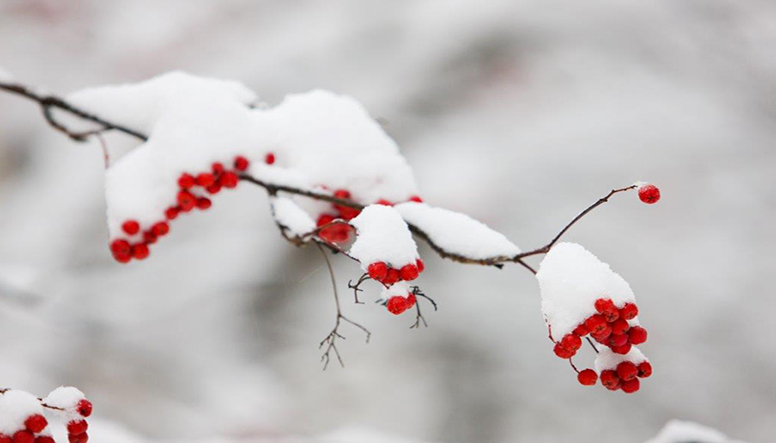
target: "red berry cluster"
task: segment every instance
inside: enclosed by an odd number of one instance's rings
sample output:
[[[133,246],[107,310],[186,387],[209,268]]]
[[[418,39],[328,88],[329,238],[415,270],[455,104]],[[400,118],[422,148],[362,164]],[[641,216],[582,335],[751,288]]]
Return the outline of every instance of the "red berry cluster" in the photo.
[[[384,262],[375,262],[370,264],[367,269],[367,273],[372,279],[377,281],[388,287],[401,280],[406,281],[411,281],[417,278],[421,272],[425,270],[425,265],[421,259],[417,259],[415,264],[406,264],[399,269],[393,268]]]
[[[11,436],[0,434],[0,443],[53,443],[54,441],[50,436],[36,435],[44,431],[49,423],[43,415],[37,414],[27,416],[23,423],[24,428],[16,432]]]
[[[572,333],[565,336],[555,345],[554,352],[560,358],[568,359],[575,355],[582,343],[581,338],[588,334],[598,342],[609,347],[614,352],[618,354],[627,354],[631,349],[632,345],[638,345],[647,341],[647,330],[640,326],[631,327],[628,321],[634,319],[638,314],[638,307],[633,303],[625,303],[622,308],[617,308],[611,299],[600,298],[595,303],[595,308],[598,313],[589,317],[582,323],[577,326]]]
[[[415,305],[416,301],[416,295],[409,292],[407,296],[394,296],[388,299],[385,305],[389,312],[395,315],[398,315],[411,308]]]
[[[641,201],[648,204],[653,204],[660,200],[660,190],[655,186],[651,184],[647,184],[638,188],[638,195]]]
[[[237,187],[239,180],[239,173],[247,170],[250,164],[249,160],[242,156],[236,156],[233,161],[233,169],[228,169],[220,162],[213,163],[210,170],[196,174],[184,173],[178,179],[179,191],[177,195],[175,204],[166,209],[164,219],[151,225],[148,229],[141,232],[141,225],[136,220],[127,220],[121,226],[123,231],[130,238],[121,238],[113,240],[110,245],[111,252],[116,260],[122,263],[126,263],[133,259],[141,260],[149,257],[149,246],[170,231],[169,221],[176,219],[182,213],[190,212],[195,209],[206,210],[212,206],[212,201],[206,195],[215,195],[224,188],[231,189]],[[265,162],[271,165],[276,161],[273,152],[266,155]],[[137,242],[131,243],[129,239],[139,234],[143,238]]]
[[[326,241],[334,243],[344,243],[348,241],[351,227],[346,223],[338,223],[325,227],[320,231],[319,236]],[[323,226],[328,224],[338,218],[346,220],[351,220],[360,214],[360,210],[346,206],[333,203],[332,207],[335,213],[331,215],[327,213],[320,215],[317,221],[317,226]],[[341,199],[351,199],[351,193],[347,190],[343,189],[339,189],[334,192],[334,197]]]
[[[624,392],[629,394],[640,390],[640,383],[639,378],[646,378],[652,375],[652,365],[647,361],[643,361],[638,364],[630,361],[623,361],[616,366],[616,368],[603,370],[600,376],[601,384],[606,388],[610,390],[615,391],[620,389]],[[582,385],[582,373],[588,371],[593,372],[589,368],[579,373],[579,378]]]

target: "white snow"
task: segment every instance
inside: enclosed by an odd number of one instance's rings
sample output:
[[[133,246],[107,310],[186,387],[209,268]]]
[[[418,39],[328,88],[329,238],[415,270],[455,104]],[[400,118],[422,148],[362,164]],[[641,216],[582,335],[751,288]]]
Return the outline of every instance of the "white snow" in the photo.
[[[411,292],[409,284],[403,281],[400,281],[387,288],[383,288],[380,295],[379,301],[384,302],[395,296],[407,297]]]
[[[690,442],[697,443],[742,443],[744,442],[731,440],[724,434],[718,430],[689,421],[675,420],[671,420],[665,426],[656,436],[644,443],[686,443]]]
[[[34,396],[24,391],[16,390],[9,390],[0,396],[0,434],[11,436],[16,432],[25,428],[24,422],[29,416],[37,414],[43,414],[43,409],[38,399]]]
[[[559,339],[571,332],[574,328],[596,312],[594,305],[598,298],[610,298],[619,309],[627,302],[635,302],[635,297],[628,283],[619,275],[611,270],[608,264],[604,263],[580,245],[573,243],[561,243],[554,246],[547,254],[541,264],[536,277],[539,283],[542,300],[542,311],[555,339]]]
[[[474,259],[482,259],[490,257],[509,257],[520,253],[520,249],[510,241],[502,234],[490,228],[486,225],[464,214],[445,209],[430,206],[424,203],[408,202],[394,206],[406,221],[414,225],[426,233],[433,242],[447,251],[466,257]]]
[[[316,224],[309,215],[292,200],[286,197],[272,197],[270,200],[274,217],[277,222],[286,229],[287,233],[292,236],[301,236],[312,231],[316,228]]]
[[[599,353],[597,354],[594,365],[596,373],[600,374],[603,370],[614,369],[623,361],[629,361],[637,365],[648,360],[636,346],[632,346],[630,351],[626,354],[620,354],[614,353],[608,346],[598,346]]]
[[[44,397],[44,402],[49,405],[64,409],[64,411],[46,409],[48,415],[55,417],[64,423],[74,420],[80,420],[84,419],[78,412],[76,408],[79,401],[86,398],[84,394],[78,389],[74,387],[67,387],[63,386],[51,391],[45,399]]]
[[[119,226],[128,219],[140,221],[141,231],[164,219],[165,208],[175,205],[178,178],[184,171],[193,174],[209,171],[212,163],[218,161],[230,168],[236,155],[242,155],[252,162],[247,172],[256,178],[274,184],[282,184],[309,189],[325,186],[329,189],[348,189],[356,201],[371,203],[383,198],[393,201],[404,201],[418,193],[412,171],[395,143],[354,99],[321,90],[289,95],[277,107],[252,109],[245,105],[255,101],[256,95],[240,83],[198,77],[180,72],[173,72],[136,84],[90,88],[70,95],[66,98],[75,105],[148,134],[149,140],[115,161],[106,173],[106,194],[111,238],[124,237]],[[263,163],[267,153],[274,153],[277,161],[271,166]],[[309,210],[320,210],[320,206],[302,206]]]
[[[362,268],[366,271],[369,264],[380,261],[384,262],[390,267],[398,269],[407,264],[415,264],[419,257],[416,244],[406,223],[397,210],[392,207],[381,205],[369,205],[349,223],[357,229],[357,237],[350,249],[349,254],[361,262]]]

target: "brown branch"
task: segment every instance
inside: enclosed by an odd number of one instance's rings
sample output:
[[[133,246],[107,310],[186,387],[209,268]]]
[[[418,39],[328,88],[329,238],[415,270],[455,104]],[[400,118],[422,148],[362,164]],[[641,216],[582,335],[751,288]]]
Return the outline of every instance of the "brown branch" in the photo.
[[[20,84],[0,82],[0,89],[10,93],[15,94],[36,102],[40,105],[45,119],[55,129],[65,134],[72,139],[79,142],[86,141],[89,136],[106,131],[115,130],[145,141],[149,138],[145,134],[129,128],[106,120],[70,104],[64,100],[54,95],[43,95],[36,92],[26,86]],[[70,129],[55,119],[52,113],[52,109],[59,109],[75,116],[83,120],[98,124],[101,128],[96,130],[77,132]]]
[[[338,338],[345,339],[338,331],[342,321],[346,322],[362,330],[366,335],[366,343],[368,343],[372,333],[362,325],[351,320],[342,314],[334,272],[327,254],[322,248],[320,242],[315,243],[323,256],[327,266],[331,279],[336,309],[336,316],[335,325],[329,334],[319,343],[319,350],[326,346],[326,348],[320,360],[324,363],[323,370],[326,370],[330,361],[330,355],[333,350],[341,366],[345,366],[335,342]]]
[[[37,399],[40,403],[42,407],[53,410],[61,411],[65,411],[65,409],[63,408],[50,405],[46,404],[42,398],[38,397],[37,398]],[[0,388],[0,394],[4,394],[12,389],[10,388]]]

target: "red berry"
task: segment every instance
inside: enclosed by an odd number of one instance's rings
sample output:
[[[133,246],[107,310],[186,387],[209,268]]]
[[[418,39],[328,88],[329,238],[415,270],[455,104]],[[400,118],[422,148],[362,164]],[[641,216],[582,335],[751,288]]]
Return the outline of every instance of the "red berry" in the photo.
[[[607,322],[611,322],[616,321],[619,316],[618,310],[614,304],[610,299],[598,299],[595,303],[595,307],[598,312],[603,315]]]
[[[561,343],[556,343],[553,349],[553,352],[559,357],[563,359],[568,359],[572,357],[577,353],[575,352],[577,351],[568,349],[562,346]]]
[[[398,296],[394,296],[389,299],[386,304],[387,310],[395,315],[399,315],[408,309],[407,301],[404,297]]]
[[[119,262],[122,263],[128,263],[131,259],[132,257],[131,252],[127,254],[118,255],[114,254],[114,259]]]
[[[607,323],[605,319],[600,315],[593,315],[587,319],[584,323],[585,328],[590,331],[591,334],[599,334],[604,331],[607,327]]]
[[[620,316],[626,320],[630,320],[634,318],[638,315],[638,309],[636,305],[632,303],[626,303],[620,311]]]
[[[211,200],[205,197],[199,197],[201,198],[197,198],[196,204],[197,208],[201,210],[205,210],[209,209],[212,205],[212,204]]]
[[[186,191],[180,191],[177,196],[177,201],[182,211],[187,212],[194,208],[196,204],[196,197],[192,194]]]
[[[346,220],[350,220],[356,217],[360,214],[361,210],[353,208],[338,205],[335,207],[339,210],[340,217]]]
[[[629,394],[634,393],[638,391],[640,387],[640,381],[636,378],[633,379],[625,381],[622,382],[621,387],[622,391]]]
[[[631,343],[625,343],[624,345],[618,346],[612,346],[611,349],[614,353],[624,355],[631,351],[632,346]]]
[[[385,199],[379,199],[375,204],[387,206],[393,206],[393,203]]]
[[[643,186],[638,189],[638,195],[641,201],[648,204],[653,204],[660,200],[660,192],[658,188],[651,184]]]
[[[615,390],[619,389],[620,385],[620,380],[617,374],[614,370],[603,370],[600,375],[600,379],[603,386],[610,390]]]
[[[12,438],[6,435],[2,434],[0,434],[0,443],[13,443],[13,442]]]
[[[152,232],[158,237],[166,235],[169,231],[169,225],[165,222],[158,222],[152,226]]]
[[[638,370],[635,364],[629,361],[623,361],[618,365],[616,370],[619,378],[625,381],[631,380],[637,376]]]
[[[81,399],[76,405],[76,409],[79,414],[84,417],[89,417],[93,410],[93,405],[89,400],[85,399]]]
[[[580,383],[585,386],[592,386],[596,384],[598,377],[595,371],[591,369],[584,369],[583,371],[579,372],[577,377],[579,382]]]
[[[250,163],[248,159],[242,156],[236,156],[234,162],[234,167],[239,171],[244,171],[248,169]]]
[[[382,281],[386,277],[388,270],[387,265],[383,262],[374,262],[368,266],[367,271],[370,277],[374,280],[378,281]]]
[[[154,232],[150,231],[147,231],[143,233],[144,243],[149,244],[154,244],[157,240],[157,236]]]
[[[416,266],[418,270],[419,273],[422,273],[425,269],[425,265],[422,259],[417,259],[416,262]]]
[[[383,281],[384,284],[388,286],[392,285],[398,281],[399,281],[400,277],[400,273],[397,269],[391,268],[389,268],[387,272],[386,276]]]
[[[350,199],[351,195],[349,191],[344,189],[339,189],[334,192],[334,197],[338,198],[339,199]]]
[[[275,164],[274,163],[276,159],[274,153],[267,153],[265,157],[265,163],[269,165]]]
[[[215,183],[215,179],[213,175],[209,173],[200,173],[196,178],[196,184],[199,186],[204,187],[208,187],[214,184]]]
[[[52,436],[37,436],[35,439],[35,443],[56,443]],[[0,443],[2,443],[2,439],[0,439]]]
[[[211,169],[214,175],[218,175],[224,172],[225,170],[224,166],[222,163],[218,162],[214,162],[212,165]]]
[[[195,178],[191,175],[187,173],[183,173],[178,180],[179,187],[185,189],[187,189],[193,187],[196,183]]]
[[[34,434],[26,430],[20,430],[14,434],[13,439],[13,443],[34,443],[35,439]]]
[[[178,216],[180,211],[178,207],[169,207],[165,212],[165,217],[169,220],[174,220]]]
[[[111,252],[115,255],[128,255],[131,251],[131,247],[128,241],[123,239],[115,239],[110,245]]]
[[[135,259],[142,260],[148,257],[150,252],[146,244],[140,243],[132,246],[132,255]]]
[[[140,226],[138,222],[133,220],[128,220],[122,224],[122,228],[124,232],[130,235],[134,235],[138,233],[140,229]]]
[[[210,195],[217,194],[221,189],[221,185],[218,183],[216,183],[212,185],[207,187],[206,190]]]
[[[625,334],[611,334],[608,342],[610,346],[621,346],[625,345],[628,341],[628,336]]]
[[[319,217],[317,221],[317,226],[322,226],[327,224],[333,221],[336,218],[333,216],[328,214],[324,214],[320,216]]]
[[[35,414],[28,417],[24,422],[25,428],[29,431],[33,433],[38,433],[42,431],[46,427],[48,423],[45,417],[39,414]]]
[[[626,320],[620,318],[610,324],[610,326],[612,329],[612,333],[616,335],[620,335],[626,333],[630,327],[630,326]]]
[[[411,293],[406,297],[406,298],[408,306],[408,309],[413,307],[414,306],[416,302],[416,298],[415,294]]]
[[[67,430],[69,434],[77,435],[82,434],[86,432],[88,428],[88,423],[84,420],[72,420],[67,425]]]
[[[414,195],[409,198],[409,201],[415,202],[422,203],[423,201],[421,197],[416,195]]]
[[[647,361],[644,361],[638,365],[638,377],[643,378],[647,378],[652,375],[652,368],[651,364]]]
[[[580,324],[574,329],[573,333],[581,337],[587,335],[589,332],[585,326],[583,325],[585,324]]]
[[[84,432],[84,433],[77,435],[70,434],[68,435],[68,439],[69,443],[87,443],[89,439],[88,434]]]
[[[401,268],[400,273],[402,280],[411,281],[417,278],[419,274],[417,267],[413,264],[407,264]]]
[[[628,334],[630,342],[634,345],[638,345],[643,343],[647,341],[647,330],[640,326],[634,326],[629,332]]]
[[[560,343],[563,347],[569,350],[576,351],[581,348],[582,344],[582,340],[579,336],[572,334],[568,334],[563,337]]]
[[[219,181],[222,186],[227,188],[232,189],[236,187],[239,181],[239,177],[233,172],[227,171],[220,177]]]

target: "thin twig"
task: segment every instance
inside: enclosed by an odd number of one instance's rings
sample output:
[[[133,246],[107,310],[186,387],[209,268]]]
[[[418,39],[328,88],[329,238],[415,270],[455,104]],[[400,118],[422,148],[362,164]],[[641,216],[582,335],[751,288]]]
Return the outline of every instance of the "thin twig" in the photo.
[[[353,290],[354,294],[355,304],[363,304],[358,297],[358,293],[364,291],[360,287],[362,283],[366,281],[371,279],[368,274],[369,273],[364,273],[354,285],[350,279],[348,282],[348,288]]]
[[[586,339],[587,341],[596,353],[597,355],[599,352],[597,348],[590,338],[591,337],[586,337]]]
[[[316,242],[316,245],[323,256],[327,266],[331,278],[336,309],[336,316],[335,325],[331,331],[319,344],[319,350],[326,346],[325,350],[321,357],[321,361],[324,362],[323,370],[326,370],[330,361],[330,355],[333,350],[341,366],[345,366],[335,342],[338,338],[345,339],[345,337],[340,334],[338,330],[342,321],[346,322],[362,330],[366,335],[366,343],[368,343],[371,336],[371,332],[363,326],[351,320],[342,314],[337,288],[335,276],[331,263],[326,253],[320,243]]]

